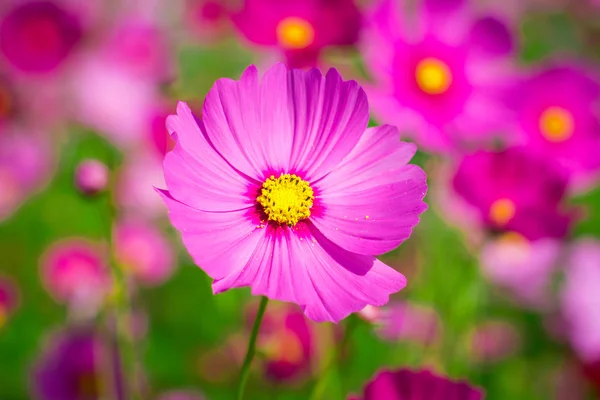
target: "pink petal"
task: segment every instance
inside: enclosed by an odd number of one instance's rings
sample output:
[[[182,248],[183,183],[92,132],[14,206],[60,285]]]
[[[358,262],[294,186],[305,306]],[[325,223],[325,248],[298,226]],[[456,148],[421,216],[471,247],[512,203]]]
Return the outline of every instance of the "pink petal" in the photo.
[[[345,250],[365,255],[382,254],[393,249],[410,236],[412,229],[419,221],[418,215],[426,209],[426,204],[422,201],[427,189],[425,173],[418,166],[406,165],[416,150],[415,146],[398,140],[398,131],[390,125],[367,130],[355,148],[341,164],[322,180],[316,183],[319,204],[314,208],[312,220],[315,226],[327,237]]]
[[[180,201],[194,208],[206,211],[222,211],[237,210],[250,207],[251,196],[247,195],[252,185],[257,183],[249,180],[234,169],[217,153],[208,141],[200,122],[196,120],[188,106],[180,102],[177,108],[177,115],[168,116],[167,123],[168,130],[176,141],[176,148],[166,155],[164,163],[165,180],[170,193]]]
[[[183,242],[196,263],[213,279],[221,279],[247,263],[250,255],[263,239],[266,231],[258,228],[259,220],[252,208],[227,212],[206,212],[195,209],[174,199],[168,191],[157,189],[168,207],[170,220],[175,227],[182,232]]]
[[[235,287],[251,286],[253,295],[264,295],[272,299],[297,303],[302,307],[307,317],[316,321],[328,321],[337,322],[353,312],[359,311],[367,305],[379,306],[387,303],[390,294],[403,288],[406,283],[404,276],[372,257],[347,252],[330,241],[314,228],[308,225],[298,225],[299,230],[269,226],[265,229],[266,235],[251,255],[247,264],[238,265],[238,269],[225,278],[214,281],[213,290],[217,293]]]

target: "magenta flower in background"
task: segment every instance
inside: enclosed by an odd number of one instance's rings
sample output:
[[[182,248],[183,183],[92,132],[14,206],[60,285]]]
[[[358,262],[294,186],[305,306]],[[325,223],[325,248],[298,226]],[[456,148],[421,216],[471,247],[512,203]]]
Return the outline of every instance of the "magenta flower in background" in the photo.
[[[12,120],[16,113],[17,108],[15,90],[10,82],[8,78],[0,74],[0,135],[2,135],[1,131],[3,127],[8,121]]]
[[[129,273],[140,283],[151,286],[163,283],[172,275],[175,266],[173,252],[169,243],[160,230],[148,223],[140,220],[127,220],[118,224],[115,230],[114,239],[115,256],[118,263],[125,271]]]
[[[82,37],[82,28],[81,23],[75,14],[66,6],[65,2],[46,0],[33,0],[29,1],[12,1],[0,16],[0,54],[7,64],[21,72],[28,73],[48,73],[60,66],[72,52]]]
[[[0,130],[0,221],[10,216],[22,203],[29,196],[43,188],[53,171],[53,163],[51,159],[51,149],[47,141],[43,139],[37,132],[30,132],[9,128]]]
[[[9,278],[4,276],[0,276],[0,329],[2,329],[7,323],[10,317],[18,305],[19,300],[19,296],[18,289],[16,285],[13,280]]]
[[[560,241],[549,238],[531,241],[521,235],[514,232],[507,232],[486,244],[481,252],[480,256],[483,273],[491,282],[510,290],[522,304],[538,309],[543,309],[550,305],[552,294],[550,289],[552,276],[557,268],[562,249]]]
[[[469,355],[472,360],[478,363],[490,363],[497,362],[513,355],[518,351],[521,344],[521,335],[514,325],[506,321],[500,320],[489,320],[475,326],[472,331],[469,338]]]
[[[561,295],[563,317],[567,324],[567,337],[580,360],[587,364],[600,363],[600,296],[598,296],[600,285],[600,242],[594,239],[582,239],[572,245],[569,256],[565,264],[565,282]]]
[[[310,371],[311,363],[315,354],[316,340],[315,333],[308,320],[304,316],[302,311],[295,307],[286,305],[278,308],[271,307],[267,312],[259,333],[257,345],[260,352],[266,356],[264,368],[266,376],[273,381],[289,381],[305,376]]]
[[[390,341],[409,341],[426,345],[436,341],[440,336],[442,324],[435,310],[426,306],[408,302],[395,302],[381,308],[379,317],[375,319],[377,334],[384,339]]]
[[[106,165],[100,161],[92,159],[88,159],[81,162],[77,167],[75,174],[75,186],[83,193],[89,195],[94,195],[104,190],[107,186],[109,182],[109,171]]]
[[[72,328],[51,337],[45,348],[43,353],[34,366],[31,376],[31,384],[33,395],[36,400],[86,400],[99,399],[111,389],[107,382],[103,381],[102,368],[108,360],[108,348],[101,338],[88,328]],[[123,397],[119,396],[114,398],[120,399]]]
[[[324,77],[316,68],[310,71],[290,70],[280,63],[266,72],[261,82],[254,66],[249,67],[238,82],[223,78],[217,81],[206,97],[201,119],[195,117],[185,103],[178,104],[177,114],[169,117],[167,125],[177,145],[165,158],[164,169],[168,190],[159,190],[168,206],[172,223],[182,232],[184,243],[197,264],[214,280],[213,291],[219,293],[235,287],[250,286],[253,294],[299,304],[311,320],[336,322],[370,304],[379,306],[387,303],[389,295],[405,287],[405,277],[374,257],[393,249],[409,236],[426,206],[423,200],[426,190],[425,174],[419,167],[407,164],[415,151],[415,146],[398,141],[398,131],[390,126],[367,128],[369,116],[367,97],[355,81],[344,82],[336,70],[332,69]]]
[[[512,120],[507,101],[508,92],[512,85],[511,57],[514,49],[513,39],[508,28],[499,17],[475,13],[472,4],[462,0],[422,0],[416,10],[400,9],[408,7],[405,1],[380,0],[369,16],[362,41],[366,64],[374,80],[374,84],[369,93],[372,107],[376,116],[385,122],[397,125],[403,134],[408,134],[424,147],[433,151],[449,151],[469,143],[487,143]]]
[[[598,104],[600,100],[600,78],[584,67],[563,64],[545,69],[535,74],[519,86],[515,95],[519,113],[519,122],[523,144],[546,157],[556,160],[577,178],[600,170],[600,159],[597,155],[600,151],[600,120]]]
[[[283,52],[289,66],[297,68],[315,66],[322,49],[331,46],[345,46],[352,45],[357,41],[362,22],[360,12],[354,0],[308,0],[304,1],[286,0],[244,0],[242,9],[232,13],[231,17],[236,27],[245,38],[253,44],[277,48]]]
[[[200,39],[209,41],[220,37],[225,33],[230,11],[223,0],[186,0],[183,19],[186,20],[191,31]]]
[[[110,273],[103,257],[100,246],[82,239],[65,239],[51,245],[45,252],[41,260],[41,276],[44,287],[55,300],[61,303],[66,303],[86,314],[93,314],[109,291],[111,286]]]
[[[394,371],[381,371],[364,387],[362,395],[351,397],[348,400],[445,400],[479,400],[483,399],[483,394],[479,389],[475,389],[467,383],[453,381],[446,378],[435,375],[428,371],[413,371],[406,369]]]
[[[538,157],[520,148],[512,148],[499,152],[491,152],[479,151],[465,157],[460,163],[453,179],[453,186],[456,193],[479,212],[479,216],[489,229],[503,231],[515,231],[531,241],[547,237],[561,238],[567,234],[572,219],[571,215],[561,209],[567,185],[567,177],[553,161]]]

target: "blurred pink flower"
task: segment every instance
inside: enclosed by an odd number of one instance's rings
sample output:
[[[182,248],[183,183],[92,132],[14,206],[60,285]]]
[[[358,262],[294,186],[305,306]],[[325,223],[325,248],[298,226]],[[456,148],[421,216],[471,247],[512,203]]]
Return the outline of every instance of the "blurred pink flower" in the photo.
[[[354,0],[307,0],[303,1],[289,0],[244,0],[242,9],[231,15],[232,20],[242,35],[249,41],[258,45],[278,48],[283,52],[290,67],[297,68],[315,66],[322,49],[329,46],[344,46],[354,44],[357,40],[361,25],[361,14]]]
[[[106,165],[100,161],[92,159],[88,159],[81,162],[77,167],[75,174],[75,183],[77,188],[84,194],[92,195],[103,191],[107,186],[109,182],[109,171]]]
[[[199,39],[209,41],[221,37],[225,32],[227,26],[227,21],[230,11],[231,11],[225,1],[221,0],[186,0],[184,11],[185,15],[183,17],[187,22],[191,30]]]
[[[518,105],[522,142],[532,150],[557,161],[577,178],[600,171],[600,159],[598,155],[600,149],[600,78],[589,69],[564,63],[535,73],[517,88],[515,95],[515,101]]]
[[[126,220],[121,222],[116,226],[114,238],[115,257],[120,266],[142,284],[151,286],[163,283],[172,275],[175,266],[173,252],[169,243],[160,230],[148,223],[140,220]]]
[[[19,302],[19,295],[18,288],[15,283],[11,278],[4,276],[0,275],[0,330],[4,327],[8,321],[8,320],[17,307]]]
[[[481,390],[474,388],[467,383],[458,381],[452,381],[447,378],[435,375],[428,371],[413,371],[406,369],[392,371],[380,371],[365,387],[361,396],[350,396],[348,400],[450,400],[480,400],[484,398],[483,392]]]
[[[80,41],[83,33],[81,23],[74,11],[64,1],[38,0],[29,1],[9,1],[4,9],[0,11],[0,53],[7,64],[20,72],[37,74],[52,72],[62,64]]]
[[[67,304],[87,315],[95,312],[111,288],[110,272],[106,263],[100,246],[82,239],[65,239],[51,245],[44,253],[41,260],[41,276],[43,285],[49,293],[56,301]]]
[[[562,248],[562,244],[558,241],[553,239],[543,239],[531,241],[514,232],[508,232],[486,244],[481,253],[481,265],[484,275],[491,281],[510,290],[522,303],[535,308],[544,308],[550,304],[551,295],[550,288],[551,278],[557,267]]]
[[[160,395],[156,400],[205,400],[205,397],[195,391],[189,390],[178,390],[176,391],[172,391],[166,392]]]
[[[531,241],[547,237],[561,238],[567,234],[574,215],[562,211],[567,184],[567,177],[553,160],[537,156],[520,148],[512,148],[499,152],[489,152],[481,151],[465,156],[460,163],[453,179],[453,187],[457,194],[478,211],[480,219],[492,230],[517,232]]]
[[[384,122],[397,125],[402,133],[414,137],[418,144],[432,151],[450,151],[469,143],[489,143],[498,132],[507,127],[512,115],[507,101],[509,92],[513,85],[513,67],[510,58],[515,54],[512,35],[505,23],[495,16],[476,13],[472,3],[462,0],[420,0],[417,10],[409,10],[406,1],[380,0],[370,13],[362,41],[366,64],[375,82],[373,88],[367,88],[375,115]]]
[[[563,318],[567,324],[567,335],[573,348],[580,359],[585,363],[600,362],[600,298],[599,294],[600,290],[600,241],[589,239],[582,239],[572,245],[569,256],[565,264],[565,281],[561,296]]]
[[[470,350],[470,358],[474,361],[480,363],[493,363],[515,354],[518,350],[521,344],[521,337],[519,332],[514,325],[506,321],[498,320],[489,320],[474,327],[469,338]]]
[[[369,304],[380,306],[387,303],[390,294],[404,288],[406,281],[404,276],[376,259],[375,255],[392,250],[409,237],[426,205],[422,200],[427,189],[425,174],[418,166],[408,164],[416,149],[414,145],[400,142],[395,127],[366,128],[369,118],[367,97],[355,81],[344,81],[333,68],[324,76],[316,68],[308,72],[287,69],[283,64],[277,64],[266,72],[260,82],[255,66],[249,67],[238,82],[223,78],[217,81],[206,97],[201,119],[196,118],[185,103],[179,103],[177,114],[168,118],[167,125],[177,145],[165,158],[164,167],[168,190],[159,190],[168,207],[171,221],[182,234],[184,243],[196,262],[214,279],[213,292],[219,293],[235,287],[251,286],[253,294],[299,304],[311,320],[336,322]]]
[[[43,139],[36,133],[21,131],[10,128],[5,130],[0,130],[0,221],[11,215],[27,197],[41,189],[52,173],[51,151],[48,141]]]
[[[376,331],[379,336],[386,340],[393,341],[409,341],[426,345],[430,344],[439,339],[441,331],[441,321],[434,309],[430,307],[409,302],[394,302],[380,308],[380,315],[375,321],[377,326]]]

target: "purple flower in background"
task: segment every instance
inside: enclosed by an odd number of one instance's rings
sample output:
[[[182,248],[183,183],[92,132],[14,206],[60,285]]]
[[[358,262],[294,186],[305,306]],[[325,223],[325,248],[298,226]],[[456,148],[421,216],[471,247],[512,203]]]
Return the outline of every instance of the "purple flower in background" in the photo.
[[[64,2],[56,1],[33,0],[20,2],[14,1],[0,17],[0,53],[8,64],[21,72],[30,73],[48,73],[60,66],[72,52],[82,37],[82,28],[80,22],[72,10],[66,8]]]
[[[375,115],[383,121],[398,126],[401,132],[412,136],[421,146],[434,151],[449,151],[468,143],[490,142],[493,134],[506,127],[512,116],[506,100],[513,81],[510,59],[513,54],[513,39],[509,30],[502,20],[492,15],[475,14],[471,4],[463,0],[422,0],[416,10],[408,10],[406,1],[380,0],[369,16],[362,41],[366,64],[376,82],[368,93]]]
[[[17,307],[18,305],[19,298],[17,286],[15,284],[12,279],[4,276],[0,276],[0,329],[2,329],[6,324],[11,315]]]
[[[170,277],[174,269],[174,256],[169,243],[160,230],[148,223],[137,220],[127,220],[118,224],[115,230],[114,239],[115,257],[120,266],[142,284],[151,286],[163,283]]]
[[[242,9],[232,14],[231,18],[238,29],[245,37],[249,41],[257,45],[275,47],[284,52],[288,66],[297,68],[315,66],[322,49],[329,46],[342,46],[354,44],[357,40],[361,25],[361,13],[353,0],[307,0],[303,1],[289,0],[245,0]]]
[[[551,295],[550,286],[552,275],[556,270],[562,248],[561,241],[549,238],[531,241],[521,235],[514,232],[507,232],[485,245],[481,253],[481,265],[484,275],[492,282],[508,289],[515,295],[520,302],[534,308],[545,308],[549,303]]]
[[[600,79],[585,68],[569,65],[560,65],[539,71],[519,86],[515,95],[519,113],[519,122],[523,143],[533,150],[548,158],[556,160],[576,177],[600,170],[600,159],[598,155],[600,148]]]
[[[457,194],[478,211],[481,219],[491,230],[514,231],[531,240],[549,237],[561,238],[567,234],[572,217],[561,209],[567,185],[567,177],[553,161],[538,157],[520,148],[513,148],[500,152],[490,152],[480,151],[467,156],[460,163],[453,179],[453,187]]]
[[[40,359],[36,362],[31,375],[31,381],[32,391],[36,400],[97,400],[108,394],[112,390],[102,373],[102,367],[110,364],[108,349],[105,343],[94,332],[87,328],[73,328],[50,338]]]
[[[441,329],[441,322],[436,312],[430,307],[408,302],[395,302],[381,308],[379,317],[374,320],[377,326],[376,331],[378,335],[387,340],[394,341],[400,341],[404,340],[427,345],[437,340],[439,337]]]
[[[159,396],[157,400],[205,400],[206,398],[200,394],[196,392],[191,390],[187,391],[177,390],[179,391],[171,391],[164,393]]]
[[[483,399],[483,393],[479,390],[474,388],[467,383],[453,381],[443,377],[437,376],[428,371],[421,371],[417,372],[405,369],[394,371],[383,371],[378,373],[365,387],[362,395],[348,398],[354,400],[450,400],[479,400]]]
[[[75,174],[75,183],[77,188],[84,194],[93,195],[103,191],[107,186],[109,182],[109,174],[110,172],[105,164],[97,160],[89,159],[81,162],[77,167]]]
[[[167,125],[177,145],[165,158],[164,169],[168,190],[159,190],[169,209],[171,222],[182,234],[184,243],[197,264],[213,279],[213,291],[218,294],[231,288],[250,286],[253,294],[299,304],[311,320],[336,322],[370,304],[379,306],[387,303],[390,294],[404,288],[405,277],[374,257],[392,250],[409,237],[426,206],[422,200],[426,191],[426,176],[419,167],[407,163],[416,151],[415,145],[399,142],[397,130],[390,126],[367,128],[369,116],[366,95],[355,81],[344,81],[333,68],[324,76],[316,68],[310,71],[290,70],[279,63],[266,72],[261,81],[254,65],[248,68],[239,81],[219,79],[208,93],[200,119],[193,115],[186,103],[178,104],[177,114],[168,118]]]
[[[563,318],[567,324],[567,335],[573,348],[580,359],[587,364],[600,363],[600,299],[598,295],[600,288],[600,242],[592,238],[580,240],[572,245],[569,256],[565,264],[565,281],[561,296]]]
[[[500,320],[489,320],[475,326],[470,335],[469,340],[470,358],[474,361],[480,363],[490,363],[499,361],[515,354],[518,350],[521,344],[521,337],[519,332],[514,325],[506,321]]]

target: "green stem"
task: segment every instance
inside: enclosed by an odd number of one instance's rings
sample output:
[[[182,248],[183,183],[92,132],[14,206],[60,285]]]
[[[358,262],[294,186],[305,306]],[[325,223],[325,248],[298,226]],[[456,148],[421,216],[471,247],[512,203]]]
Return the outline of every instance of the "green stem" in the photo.
[[[245,387],[247,382],[250,367],[255,354],[256,344],[259,331],[268,302],[268,298],[263,296],[260,303],[251,333],[249,340],[246,354],[240,374],[240,378],[237,397],[238,400],[243,400]]]

